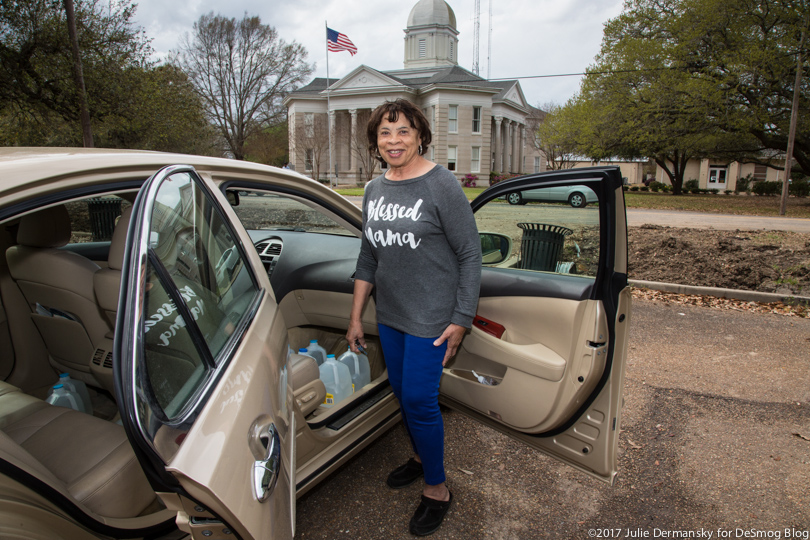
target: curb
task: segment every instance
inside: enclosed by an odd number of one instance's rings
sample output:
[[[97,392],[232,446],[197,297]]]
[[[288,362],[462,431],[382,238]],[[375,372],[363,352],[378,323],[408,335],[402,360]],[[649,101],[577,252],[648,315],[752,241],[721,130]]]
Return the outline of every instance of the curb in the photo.
[[[810,297],[782,295],[782,294],[743,290],[684,285],[629,279],[628,282],[632,287],[643,288],[679,294],[709,296],[753,302],[766,303],[801,304],[810,306]]]

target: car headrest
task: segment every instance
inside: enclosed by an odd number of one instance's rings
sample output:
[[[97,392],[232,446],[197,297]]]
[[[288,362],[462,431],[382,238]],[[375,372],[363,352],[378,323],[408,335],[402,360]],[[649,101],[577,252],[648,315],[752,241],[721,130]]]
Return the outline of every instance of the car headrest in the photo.
[[[123,211],[116,224],[111,241],[108,259],[108,265],[110,269],[118,270],[122,270],[127,233],[131,215],[132,207],[130,206]]]
[[[51,248],[64,246],[69,242],[71,234],[70,218],[65,205],[58,205],[22,217],[18,228],[17,239],[18,244],[26,246],[44,248]]]

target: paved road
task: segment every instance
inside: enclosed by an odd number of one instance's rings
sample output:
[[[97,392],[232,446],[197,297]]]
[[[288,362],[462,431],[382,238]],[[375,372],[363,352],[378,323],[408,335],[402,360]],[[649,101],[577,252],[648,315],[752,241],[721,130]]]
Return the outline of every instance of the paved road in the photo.
[[[639,226],[647,224],[687,228],[711,228],[721,230],[777,230],[810,233],[810,219],[800,218],[748,216],[679,211],[640,209],[627,209],[628,226]],[[362,202],[362,197],[347,197],[359,207]],[[561,205],[548,205],[547,209],[557,208],[562,209],[569,208]]]
[[[602,530],[604,538],[642,537],[664,537],[661,531],[684,531],[729,532],[729,537],[785,538],[786,528],[802,539],[810,536],[810,442],[793,433],[810,438],[810,320],[637,300],[632,315],[619,460],[620,476],[612,488],[560,464],[452,411],[445,412],[448,481],[457,498],[443,528],[431,538],[477,540],[589,539],[591,530]],[[420,495],[417,484],[396,492],[383,485],[388,471],[408,457],[405,433],[399,425],[298,502],[297,539],[408,539],[407,524]],[[747,531],[761,531],[760,536],[742,535]]]

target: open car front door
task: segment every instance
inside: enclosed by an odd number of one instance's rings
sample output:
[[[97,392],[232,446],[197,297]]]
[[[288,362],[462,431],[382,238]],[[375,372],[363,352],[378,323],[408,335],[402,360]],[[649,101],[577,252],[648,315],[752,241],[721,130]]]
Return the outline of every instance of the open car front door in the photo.
[[[472,204],[482,243],[484,268],[477,316],[455,359],[445,368],[440,388],[442,402],[551,456],[612,484],[617,472],[617,450],[624,369],[632,297],[627,282],[627,233],[621,174],[616,166],[541,173],[497,184],[480,195]],[[566,187],[583,201],[599,200],[579,207],[546,201],[556,200],[542,190]]]
[[[248,237],[221,192],[187,165],[164,168],[146,182],[133,207],[123,271],[115,336],[115,378],[124,426],[144,470],[166,505],[177,512],[178,527],[196,539],[225,538],[290,540],[293,536],[295,483],[293,404],[287,373],[287,334],[266,275]]]

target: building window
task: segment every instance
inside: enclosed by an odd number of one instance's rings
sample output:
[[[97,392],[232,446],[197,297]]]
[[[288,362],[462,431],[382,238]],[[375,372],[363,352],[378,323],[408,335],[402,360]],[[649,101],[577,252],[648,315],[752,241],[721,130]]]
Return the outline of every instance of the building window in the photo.
[[[475,135],[481,133],[481,106],[474,106],[473,109],[472,131]]]
[[[724,167],[711,167],[709,173],[709,180],[710,188],[712,184],[725,184],[726,182],[727,169]]]
[[[305,149],[305,160],[304,167],[306,172],[312,172],[313,168],[314,160],[314,153],[313,149]]]
[[[458,133],[458,105],[449,105],[448,122],[448,133]]]
[[[418,45],[419,49],[419,58],[425,58],[426,56],[426,40],[424,39],[419,39]]]
[[[470,169],[472,173],[476,173],[480,172],[480,147],[472,147],[471,158],[471,169]]]
[[[452,171],[456,171],[457,150],[457,146],[448,146],[448,170]]]
[[[534,172],[537,173],[541,172],[540,168],[541,166],[541,158],[536,156],[535,158],[534,156]]]
[[[305,133],[305,137],[310,138],[314,137],[314,113],[305,113],[304,118]],[[306,170],[311,170],[310,168]]]

